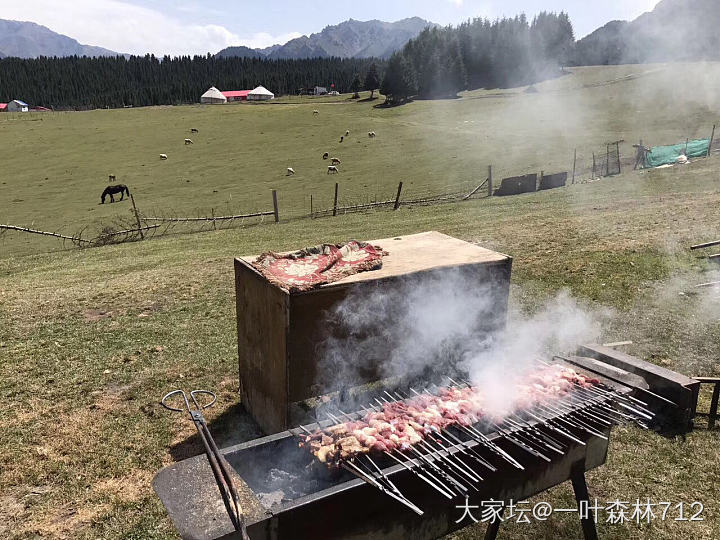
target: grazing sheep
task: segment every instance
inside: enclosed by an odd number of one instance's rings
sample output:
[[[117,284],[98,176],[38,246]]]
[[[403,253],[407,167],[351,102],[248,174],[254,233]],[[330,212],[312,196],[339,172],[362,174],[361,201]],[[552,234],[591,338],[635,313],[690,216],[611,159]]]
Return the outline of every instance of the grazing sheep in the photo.
[[[319,114],[319,110],[313,110],[313,114],[315,115]]]
[[[339,171],[337,167],[332,165],[330,166],[328,166],[328,170],[327,174],[336,173],[340,172]]]
[[[323,160],[327,160],[329,157],[329,152],[325,152],[323,155]]]
[[[287,176],[294,175],[295,173],[294,169],[290,167],[288,167],[287,170]]]
[[[168,158],[169,157],[165,154],[161,154],[159,155],[161,160],[167,160]]]
[[[370,131],[372,132],[368,132],[368,137],[370,138],[374,138],[376,135],[374,131]]]
[[[346,129],[345,136],[349,136],[350,132],[351,131],[347,130]]]
[[[194,128],[191,128],[190,132],[193,133],[199,133],[198,129]]]
[[[116,176],[114,174],[110,174],[109,177],[108,182],[114,182],[116,180]]]
[[[194,144],[192,140],[187,138],[183,140],[185,145],[189,145]]]
[[[337,165],[341,163],[341,160],[337,158],[331,158],[331,161],[332,165]]]
[[[344,136],[341,136],[340,141],[338,142],[342,143],[344,139]]]

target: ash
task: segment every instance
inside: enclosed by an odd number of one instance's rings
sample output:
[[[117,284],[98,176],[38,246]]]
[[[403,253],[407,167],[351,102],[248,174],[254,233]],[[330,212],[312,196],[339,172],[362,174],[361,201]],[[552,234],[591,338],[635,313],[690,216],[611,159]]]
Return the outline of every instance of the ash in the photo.
[[[284,470],[275,468],[269,470],[263,485],[268,490],[256,494],[261,504],[268,509],[285,501],[293,500],[313,492],[319,487],[317,480],[311,480],[304,483],[297,482],[299,476]]]

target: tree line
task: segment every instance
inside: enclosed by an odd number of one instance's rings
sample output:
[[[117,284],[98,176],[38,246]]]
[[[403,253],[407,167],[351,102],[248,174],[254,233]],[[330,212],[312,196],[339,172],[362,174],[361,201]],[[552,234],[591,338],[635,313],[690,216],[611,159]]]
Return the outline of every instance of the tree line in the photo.
[[[200,56],[165,57],[161,59],[151,55],[124,57],[42,57],[34,59],[6,58],[0,59],[0,101],[19,99],[34,105],[58,109],[113,108],[127,106],[169,105],[198,102],[201,95],[212,85],[224,90],[251,89],[261,84],[278,95],[296,94],[302,89],[335,84],[336,89],[348,91],[356,76],[383,69],[385,63],[376,59],[356,59],[326,58],[269,60],[256,58]]]
[[[335,89],[342,92],[379,89],[390,101],[401,102],[413,96],[425,98],[452,96],[465,89],[507,87],[530,84],[559,74],[561,66],[568,65],[575,46],[573,27],[567,14],[542,12],[530,21],[524,15],[492,21],[477,18],[455,26],[427,28],[386,61],[369,58],[323,58],[274,60],[263,58],[200,56],[163,57],[143,56],[39,58],[35,59],[0,58],[0,101],[20,99],[32,104],[56,109],[71,108],[93,108],[193,103],[212,85],[224,90],[251,89],[261,84],[278,95],[296,94],[303,89],[334,84]]]
[[[567,14],[542,12],[530,21],[523,15],[491,21],[487,19],[477,18],[456,26],[428,28],[392,56],[388,61],[380,90],[392,101],[400,102],[414,95],[424,98],[454,96],[460,91],[469,89],[507,87],[526,85],[559,75],[561,67],[569,63],[575,43],[573,27]]]

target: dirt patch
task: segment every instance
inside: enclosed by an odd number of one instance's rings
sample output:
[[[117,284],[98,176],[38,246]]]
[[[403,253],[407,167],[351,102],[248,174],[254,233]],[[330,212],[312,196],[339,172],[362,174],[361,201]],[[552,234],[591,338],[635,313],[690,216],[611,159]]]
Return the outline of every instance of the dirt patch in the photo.
[[[16,498],[11,495],[0,496],[0,536],[4,538],[8,537],[13,531],[13,520],[25,512],[25,505]]]
[[[103,495],[123,503],[138,501],[149,494],[153,473],[148,471],[137,470],[133,470],[128,474],[122,477],[105,479],[94,485],[93,490]]]
[[[21,526],[16,529],[14,533],[23,533],[29,535],[37,534],[44,538],[50,537],[63,539],[68,538],[76,538],[79,531],[89,525],[99,516],[109,510],[109,505],[105,504],[95,504],[97,505],[71,506],[64,506],[54,510],[37,520],[32,519],[34,524],[29,527]]]
[[[90,322],[96,322],[100,320],[105,319],[112,318],[114,312],[106,308],[96,308],[94,309],[89,309],[83,312],[83,317],[85,321]]]
[[[122,404],[132,387],[129,385],[111,385],[102,390],[95,391],[90,394],[96,399],[90,407],[91,410],[98,410],[106,412],[111,411],[115,411],[121,408]]]

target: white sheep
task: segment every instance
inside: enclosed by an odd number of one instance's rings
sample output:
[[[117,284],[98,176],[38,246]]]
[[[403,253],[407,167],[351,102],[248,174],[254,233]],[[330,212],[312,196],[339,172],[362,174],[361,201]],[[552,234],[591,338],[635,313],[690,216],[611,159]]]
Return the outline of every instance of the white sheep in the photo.
[[[287,170],[287,176],[294,175],[295,173],[294,169],[290,167],[288,167]]]
[[[329,157],[329,152],[325,152],[323,155],[323,160],[327,160]]]
[[[195,143],[191,140],[191,139],[187,138],[183,140],[185,145],[190,145]]]
[[[313,114],[315,115],[319,114],[319,110],[313,110]]]
[[[349,130],[346,130],[345,135],[346,137],[349,136],[350,132]]]
[[[331,158],[331,164],[333,165],[337,165],[341,164],[341,160],[338,158],[333,158],[335,157]]]
[[[330,166],[328,166],[328,170],[327,174],[336,173],[340,172],[339,171],[337,167],[332,165]]]
[[[368,133],[369,138],[374,138],[376,135],[374,131],[372,131]]]
[[[167,160],[168,158],[169,157],[165,154],[161,154],[159,155],[161,160]]]

